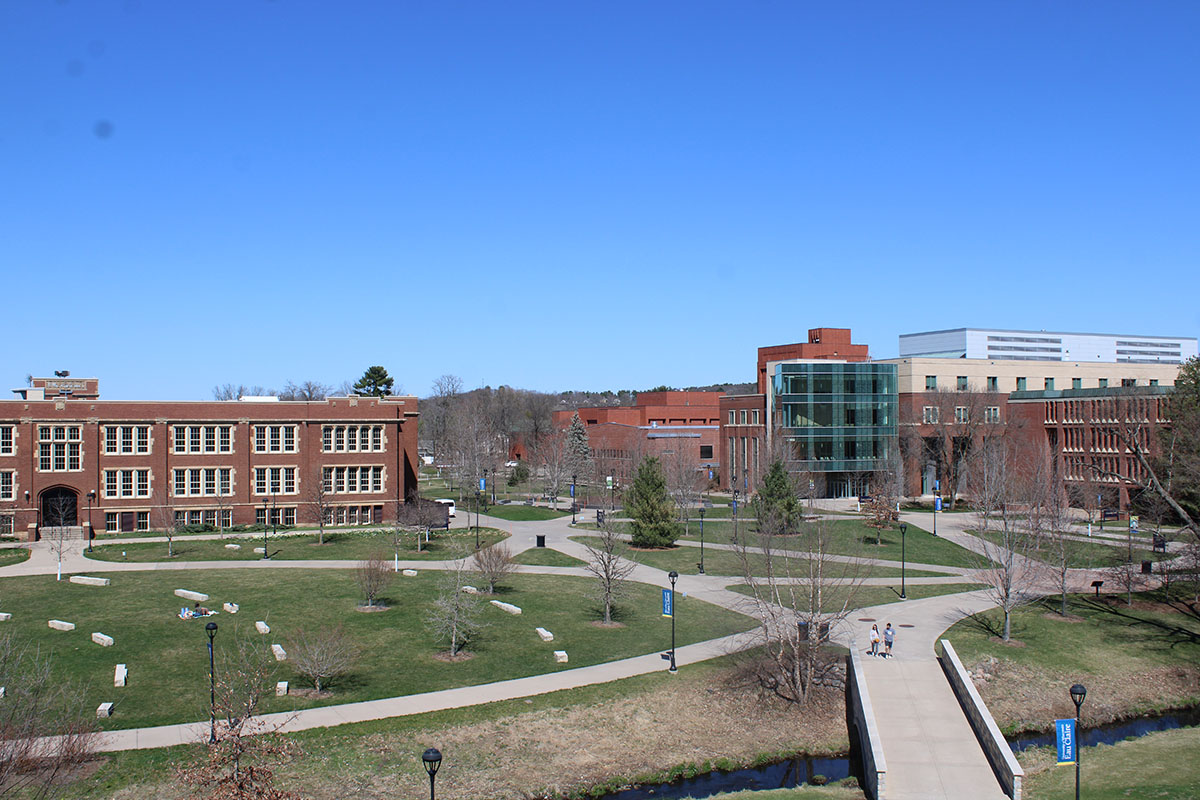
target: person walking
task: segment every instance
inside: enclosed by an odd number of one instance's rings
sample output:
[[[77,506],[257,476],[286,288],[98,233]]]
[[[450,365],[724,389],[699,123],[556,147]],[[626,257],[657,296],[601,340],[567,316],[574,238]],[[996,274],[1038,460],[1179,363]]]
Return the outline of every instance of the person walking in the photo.
[[[892,651],[895,631],[890,622],[886,624],[883,634],[883,638],[885,647],[884,657],[889,657],[892,655]]]
[[[876,624],[872,624],[870,635],[870,644],[871,642],[870,653],[873,656],[878,656],[879,654],[880,633]]]

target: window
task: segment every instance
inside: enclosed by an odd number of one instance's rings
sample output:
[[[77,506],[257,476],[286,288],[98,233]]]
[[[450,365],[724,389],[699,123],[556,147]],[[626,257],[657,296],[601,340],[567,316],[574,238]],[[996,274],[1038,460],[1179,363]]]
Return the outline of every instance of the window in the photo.
[[[261,467],[254,470],[254,494],[261,495],[296,494],[296,467]]]
[[[173,483],[175,496],[227,496],[232,494],[232,468],[191,468],[174,470]]]
[[[755,426],[760,424],[760,413],[758,409],[754,409],[752,412],[752,422]]]
[[[923,409],[923,413],[922,420],[924,424],[937,424],[939,415],[937,406],[925,406]]]
[[[1157,379],[1150,379],[1149,384],[1150,386],[1155,387],[1159,386],[1159,380]]]
[[[374,451],[378,452],[383,450],[383,426],[379,425],[346,426],[342,425],[334,426],[328,425],[322,427],[322,448],[324,452],[365,452]]]
[[[12,471],[4,471],[0,473],[0,500],[14,500],[14,479],[15,473]]]
[[[9,514],[5,515],[0,515],[0,535],[10,535],[14,533],[14,515]]]
[[[218,426],[174,426],[173,431],[173,453],[232,453],[232,426],[226,425]]]
[[[118,532],[118,514],[115,512],[105,512],[105,530],[109,533],[114,533]]]
[[[125,469],[121,470],[104,470],[103,479],[103,497],[110,498],[149,497],[151,493],[150,488],[150,474],[148,469]]]
[[[957,376],[956,381],[958,391],[968,391],[968,380],[967,376]]]
[[[1027,381],[1025,377],[1016,377],[1016,391],[1026,391],[1027,387]]]
[[[733,423],[733,413],[731,410],[729,413],[729,424],[732,425]]]
[[[713,449],[712,445],[700,445],[700,459],[713,459]]]
[[[1046,391],[1054,390],[1055,386],[1055,379],[1050,377],[1044,378],[1044,387]]]
[[[1102,389],[1108,389],[1108,378],[1100,378],[1095,384]]]
[[[989,376],[986,380],[986,386],[988,392],[998,392],[998,378],[995,376]]]
[[[957,406],[955,409],[955,422],[958,424],[966,424],[968,421],[968,409],[964,406]]]
[[[937,386],[937,380],[936,376],[927,375],[925,378],[925,387],[927,391],[936,390]]]
[[[295,507],[263,507],[256,509],[255,513],[256,523],[260,525],[281,525],[287,527],[296,525],[296,511]]]
[[[81,470],[81,428],[77,426],[39,426],[38,437],[39,441],[38,464],[39,471],[46,472],[77,471]]]
[[[1130,378],[1123,378],[1121,381],[1121,386],[1127,388],[1136,386],[1136,379]]]
[[[138,511],[136,514],[136,529],[139,531],[149,531],[149,511]]]
[[[13,436],[13,426],[7,425],[5,426],[0,426],[0,455],[11,455],[14,453]]]
[[[265,425],[254,427],[254,452],[284,452],[291,453],[296,452],[296,425]]]
[[[1082,378],[1077,377],[1072,379],[1072,389],[1082,389]]]
[[[740,424],[747,424],[748,418],[748,413],[746,409],[742,409],[739,414]]]
[[[384,491],[384,468],[380,466],[371,466],[355,467],[324,467],[322,473],[323,490],[330,493],[378,493]]]

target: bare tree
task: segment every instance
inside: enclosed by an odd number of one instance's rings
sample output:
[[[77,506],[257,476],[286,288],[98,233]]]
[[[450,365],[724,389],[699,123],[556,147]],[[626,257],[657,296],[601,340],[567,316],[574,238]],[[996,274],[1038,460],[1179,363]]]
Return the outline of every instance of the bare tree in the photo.
[[[289,380],[279,394],[280,401],[317,401],[324,400],[332,390],[331,386],[315,381],[307,380],[297,384]]]
[[[73,685],[52,674],[50,658],[16,643],[10,633],[0,637],[0,684],[6,688],[0,707],[0,797],[49,798],[65,788],[73,773],[89,759],[94,747],[94,720],[83,706],[83,692]]]
[[[585,569],[596,578],[597,597],[603,610],[603,623],[611,626],[613,611],[616,601],[622,597],[626,588],[626,581],[636,567],[636,563],[628,559],[628,548],[617,532],[613,523],[607,519],[600,529],[598,543],[594,545],[589,543],[585,545],[590,557]]]
[[[563,485],[570,475],[567,460],[567,453],[565,437],[562,432],[551,432],[541,439],[532,455],[540,469],[546,489],[553,499],[553,507],[557,510],[558,500]]]
[[[161,532],[167,538],[168,552],[168,558],[174,558],[173,541],[181,526],[175,509],[168,499],[163,505],[155,507],[153,513],[153,528]]]
[[[692,509],[700,500],[705,482],[701,472],[696,466],[696,461],[684,447],[684,443],[690,440],[677,440],[672,451],[663,454],[663,465],[668,491],[674,502],[685,528],[684,535],[688,535],[690,531],[690,518]]]
[[[494,594],[497,585],[516,572],[516,564],[513,560],[511,552],[507,545],[499,543],[489,547],[483,548],[475,552],[472,558],[474,569],[479,574],[486,585],[489,594]]]
[[[971,389],[959,391],[941,388],[922,395],[921,404],[915,411],[917,417],[903,419],[905,434],[918,440],[920,445],[909,450],[923,452],[925,460],[936,462],[940,475],[942,491],[951,509],[955,508],[960,492],[970,484],[971,474],[979,446],[985,438],[994,438],[1003,434],[1005,423],[996,415],[989,413],[988,408],[999,404],[996,395]]]
[[[322,683],[326,685],[354,669],[360,656],[360,650],[341,625],[323,627],[312,630],[300,628],[290,638],[287,650],[290,663],[296,672],[311,682],[318,693],[322,692]]]
[[[762,644],[761,653],[748,663],[749,676],[765,691],[790,702],[804,705],[814,688],[832,682],[837,669],[837,657],[825,648],[833,634],[853,609],[863,577],[862,562],[857,558],[836,555],[833,528],[824,520],[803,521],[798,527],[798,535],[789,537],[805,555],[799,559],[777,547],[780,535],[786,530],[783,520],[772,511],[758,519],[759,535],[751,545],[747,536],[734,544],[752,605],[752,614],[758,621],[757,634]]]
[[[376,601],[387,588],[395,574],[387,564],[385,554],[381,551],[373,551],[366,559],[359,561],[355,571],[355,579],[358,586],[365,599],[364,608],[376,608]]]
[[[331,468],[316,465],[306,493],[306,504],[312,512],[318,527],[318,545],[324,545],[324,527],[332,517],[333,504],[334,497],[330,478],[326,475],[326,470]]]
[[[247,386],[240,384],[227,383],[213,388],[213,399],[219,401],[235,401],[244,396],[274,396],[279,393],[275,390],[266,388],[259,385]]]
[[[427,627],[435,637],[449,645],[449,657],[456,658],[484,626],[480,619],[482,607],[479,597],[463,590],[467,586],[468,562],[465,549],[460,547],[457,557],[441,578],[439,594],[430,608],[426,618]]]
[[[62,494],[48,499],[45,504],[43,534],[57,560],[57,580],[61,581],[63,558],[73,539],[71,527],[66,524],[69,520],[75,519],[77,514],[77,501],[73,495]]]

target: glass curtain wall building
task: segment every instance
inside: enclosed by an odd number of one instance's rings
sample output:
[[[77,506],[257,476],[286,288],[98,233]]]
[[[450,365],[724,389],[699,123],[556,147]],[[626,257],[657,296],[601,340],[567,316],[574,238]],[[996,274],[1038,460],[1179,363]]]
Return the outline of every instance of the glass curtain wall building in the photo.
[[[776,363],[767,400],[773,430],[767,435],[782,438],[788,444],[789,470],[814,474],[824,479],[824,486],[811,486],[816,493],[836,497],[870,492],[868,473],[883,470],[897,445],[898,385],[896,365],[874,362],[854,362],[811,361]]]

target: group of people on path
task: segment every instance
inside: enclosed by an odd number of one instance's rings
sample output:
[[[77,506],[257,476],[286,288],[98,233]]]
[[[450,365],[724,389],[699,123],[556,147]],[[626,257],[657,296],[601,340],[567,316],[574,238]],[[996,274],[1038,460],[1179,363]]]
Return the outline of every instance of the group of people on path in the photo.
[[[881,656],[886,658],[891,656],[894,642],[894,630],[890,622],[886,624],[882,635],[882,639],[884,646],[884,650],[881,654],[879,648],[881,637],[877,624],[872,624],[870,635],[870,654],[873,656]]]

